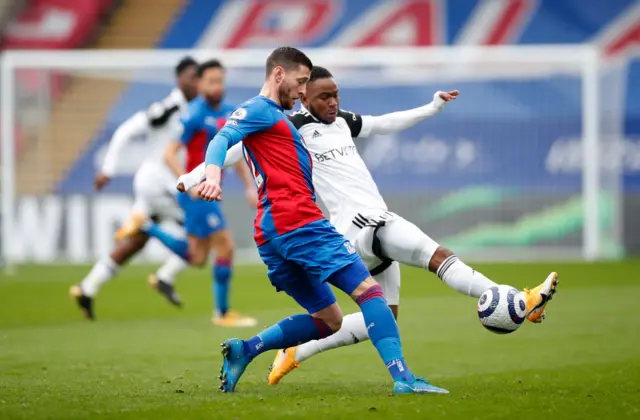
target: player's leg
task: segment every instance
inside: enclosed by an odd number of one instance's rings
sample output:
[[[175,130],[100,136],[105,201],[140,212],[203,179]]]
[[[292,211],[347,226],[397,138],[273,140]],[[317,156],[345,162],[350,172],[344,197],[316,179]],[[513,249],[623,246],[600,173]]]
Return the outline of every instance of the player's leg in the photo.
[[[171,254],[157,271],[148,276],[148,282],[152,288],[156,290],[171,304],[180,307],[182,306],[182,300],[175,290],[175,282],[178,274],[185,270],[189,265],[187,261],[175,254]],[[172,231],[179,231],[184,233],[184,213],[173,194],[169,189],[172,185],[167,185],[164,190],[164,194],[155,194],[150,202],[153,207],[153,212],[156,216],[153,221],[155,222],[162,221],[164,225],[172,226]]]
[[[364,258],[371,257],[380,252],[386,257],[404,264],[427,269],[435,273],[448,285],[459,292],[470,296],[479,297],[486,289],[497,285],[480,273],[472,269],[457,258],[448,250],[440,245],[416,226],[397,215],[392,220],[386,221],[384,225],[376,229],[367,227],[361,231],[359,239],[356,243],[356,249]],[[374,244],[377,238],[380,249],[376,252]]]
[[[370,275],[368,269],[349,241],[342,235],[325,219],[308,225],[308,230],[314,236],[298,237],[305,242],[306,247],[291,247],[285,255],[290,260],[296,261],[304,270],[307,276],[333,285],[349,295],[360,307],[371,342],[376,348],[394,380],[394,392],[425,392],[444,393],[448,391],[433,386],[424,380],[414,376],[405,363],[398,330],[395,318],[385,299],[381,286]],[[308,249],[313,249],[313,253],[309,253]]]
[[[163,264],[153,273],[148,276],[148,282],[151,287],[156,290],[167,299],[168,302],[180,308],[183,304],[182,300],[175,290],[175,282],[178,275],[186,269],[189,265],[184,259],[172,253]]]
[[[220,216],[220,228],[213,233],[212,238],[212,248],[215,258],[212,270],[212,289],[214,304],[212,323],[217,326],[238,327],[251,327],[257,325],[257,320],[251,317],[242,315],[236,311],[230,309],[230,294],[233,271],[233,259],[235,248],[235,242],[221,215]]]
[[[141,231],[149,236],[157,239],[166,247],[175,254],[192,265],[197,266],[203,266],[208,260],[210,248],[210,239],[208,234],[203,232],[203,224],[202,220],[203,208],[207,203],[200,200],[191,199],[188,194],[180,193],[177,198],[184,212],[184,227],[187,234],[187,238],[181,238],[169,232],[160,225],[147,217],[144,213],[139,212],[135,212],[132,216],[129,223],[118,232],[120,237],[128,237]]]
[[[89,319],[94,319],[93,300],[97,295],[102,285],[116,276],[122,266],[127,263],[130,259],[143,249],[149,238],[146,234],[138,231],[132,232],[129,236],[117,241],[115,247],[110,255],[96,262],[91,270],[79,285],[72,286],[70,290],[71,295],[75,300],[85,317]],[[151,214],[151,207],[144,192],[145,190],[137,187],[134,181],[134,193],[136,197],[132,210],[132,215],[137,214]],[[131,222],[125,221],[124,226]]]
[[[468,266],[462,261],[450,250],[441,246],[416,226],[398,215],[376,231],[376,235],[380,242],[381,252],[388,258],[409,265],[426,269],[434,273],[449,286],[461,293],[474,297],[479,298],[485,290],[498,285],[478,271]],[[555,292],[555,288],[557,284],[557,273],[551,273],[543,283],[534,289],[524,289],[527,305],[528,319],[533,322],[541,322],[544,316],[544,310],[547,302]],[[367,246],[358,249],[359,254],[366,255],[373,253],[373,247]],[[373,231],[369,230],[372,240],[362,242],[363,244],[372,243],[373,239]]]
[[[70,292],[84,316],[88,319],[95,319],[94,307],[93,302],[99,291],[102,286],[117,275],[123,265],[127,263],[129,259],[143,249],[149,237],[141,233],[118,243],[110,255],[96,262],[92,268],[79,285],[72,286]]]
[[[414,376],[405,361],[396,320],[384,297],[381,286],[372,277],[368,276],[368,270],[358,256],[358,261],[353,263],[332,275],[327,281],[351,296],[360,307],[368,333],[372,343],[378,352],[394,381],[394,393],[432,393],[447,394],[447,390],[432,385],[423,378]],[[354,283],[361,281],[354,289]],[[363,281],[359,278],[363,276],[367,276]]]
[[[278,384],[282,378],[296,368],[304,361],[322,352],[336,348],[356,344],[369,339],[368,333],[362,312],[357,312],[344,316],[340,330],[328,337],[318,340],[314,340],[303,344],[278,351],[269,372],[268,381],[270,385]],[[396,319],[398,314],[400,289],[400,268],[398,262],[393,262],[387,269],[373,277],[379,283],[389,306]]]
[[[278,237],[259,247],[261,257],[267,266],[270,280],[278,291],[283,290],[292,297],[307,310],[308,314],[300,314],[291,316],[284,319],[247,340],[235,339],[226,340],[223,344],[223,365],[220,378],[222,382],[220,388],[223,392],[233,392],[238,381],[249,363],[260,354],[269,350],[285,348],[301,343],[329,336],[340,328],[342,319],[342,313],[336,302],[336,298],[328,284],[308,281],[305,272],[293,262],[287,261],[281,256],[278,250]]]

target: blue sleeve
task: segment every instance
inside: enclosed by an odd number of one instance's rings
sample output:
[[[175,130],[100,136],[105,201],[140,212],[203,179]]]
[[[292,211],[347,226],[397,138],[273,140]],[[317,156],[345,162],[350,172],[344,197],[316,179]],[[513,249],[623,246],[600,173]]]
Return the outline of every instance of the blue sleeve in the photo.
[[[205,160],[207,166],[211,164],[222,167],[226,156],[227,150],[234,145],[240,142],[250,135],[270,128],[274,123],[271,108],[260,100],[254,102],[250,102],[237,109],[232,113],[224,127],[220,130],[209,144],[207,150]]]
[[[188,109],[180,118],[183,129],[180,139],[180,141],[183,145],[187,145],[193,138],[194,136],[199,130],[201,126],[200,121],[198,110]]]

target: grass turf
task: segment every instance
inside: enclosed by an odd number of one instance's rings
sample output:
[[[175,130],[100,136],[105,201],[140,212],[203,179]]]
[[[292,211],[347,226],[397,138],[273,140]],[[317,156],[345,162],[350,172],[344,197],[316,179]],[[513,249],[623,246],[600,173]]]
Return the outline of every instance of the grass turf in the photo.
[[[558,294],[549,306],[548,319],[542,326],[527,324],[510,336],[497,336],[483,329],[475,317],[475,300],[452,292],[435,277],[414,269],[404,269],[400,324],[406,358],[413,371],[452,391],[448,396],[390,396],[391,382],[373,347],[368,342],[332,351],[308,360],[275,388],[264,383],[273,352],[262,356],[250,366],[234,394],[218,394],[219,343],[230,336],[248,337],[258,329],[229,330],[212,327],[208,321],[210,302],[208,271],[189,271],[180,278],[178,288],[187,305],[181,310],[172,308],[145,284],[149,267],[130,267],[103,289],[96,303],[98,322],[85,322],[67,296],[67,287],[81,279],[87,267],[21,267],[17,276],[0,278],[0,419],[245,419],[356,419],[445,418],[449,419],[640,418],[640,317],[637,307],[640,296],[640,262],[630,261],[624,263],[543,265],[533,264],[480,265],[476,268],[500,282],[520,287],[537,285],[553,268],[562,274]],[[271,290],[263,267],[239,267],[236,271],[232,303],[239,310],[258,317],[265,326],[299,310],[288,297]],[[356,311],[355,305],[342,298],[344,313]]]

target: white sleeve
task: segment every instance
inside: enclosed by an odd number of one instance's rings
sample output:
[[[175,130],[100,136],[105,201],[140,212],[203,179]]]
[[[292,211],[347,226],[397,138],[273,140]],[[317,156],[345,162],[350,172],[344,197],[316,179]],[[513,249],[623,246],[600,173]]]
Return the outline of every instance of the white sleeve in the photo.
[[[149,128],[149,122],[148,118],[144,112],[138,112],[119,126],[114,133],[109,143],[102,167],[102,173],[110,178],[115,174],[120,154],[129,142],[135,137],[147,133]]]
[[[424,106],[408,110],[395,112],[378,116],[362,116],[362,127],[358,136],[360,138],[366,137],[377,134],[388,134],[404,130],[413,126],[420,122],[433,116],[440,112],[444,107],[446,102],[439,96],[440,92],[436,92],[432,102]]]
[[[177,184],[178,186],[181,182],[184,186],[186,191],[198,185],[205,180],[205,161],[200,164],[191,171],[178,177]]]
[[[188,173],[181,175],[178,179],[177,184],[182,183],[187,191],[200,183],[206,179],[205,173],[206,163],[203,162]],[[226,168],[232,166],[240,160],[243,159],[242,144],[241,142],[231,147],[228,151],[222,168]]]
[[[223,164],[223,168],[226,168],[232,166],[243,158],[243,153],[242,148],[243,146],[241,141],[228,149],[227,154],[225,160]]]

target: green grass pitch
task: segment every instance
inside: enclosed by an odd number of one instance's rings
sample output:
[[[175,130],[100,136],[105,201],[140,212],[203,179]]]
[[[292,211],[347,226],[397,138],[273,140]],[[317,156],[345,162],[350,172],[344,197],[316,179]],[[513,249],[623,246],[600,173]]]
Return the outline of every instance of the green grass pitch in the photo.
[[[219,344],[227,337],[252,335],[257,329],[220,329],[209,325],[210,298],[208,270],[187,272],[179,279],[178,288],[187,305],[181,311],[168,305],[145,284],[150,267],[129,267],[118,278],[104,287],[96,303],[98,322],[83,321],[67,294],[68,287],[83,277],[87,267],[21,267],[15,277],[0,277],[0,419],[299,419],[606,419],[640,418],[640,261],[602,264],[520,264],[480,265],[476,268],[500,282],[520,287],[537,285],[551,269],[560,272],[559,292],[548,307],[548,318],[542,326],[527,323],[512,335],[498,336],[483,329],[476,318],[474,299],[456,294],[434,276],[415,269],[404,269],[399,323],[407,362],[415,372],[452,391],[448,396],[390,396],[392,384],[373,347],[368,342],[328,352],[306,362],[275,387],[266,386],[266,373],[274,353],[264,354],[250,366],[234,394],[222,394],[217,391],[220,362]],[[292,300],[272,289],[261,266],[236,268],[232,300],[236,309],[258,317],[263,325],[272,324],[287,315],[300,312]],[[342,298],[344,313],[355,311],[356,305]]]

